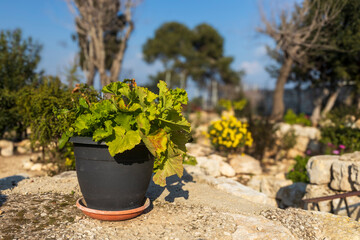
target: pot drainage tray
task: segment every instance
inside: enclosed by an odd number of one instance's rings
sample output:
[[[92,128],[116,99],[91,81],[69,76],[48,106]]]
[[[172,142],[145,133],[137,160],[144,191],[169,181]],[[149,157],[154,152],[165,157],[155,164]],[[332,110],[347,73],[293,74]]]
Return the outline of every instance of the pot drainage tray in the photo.
[[[146,198],[146,200],[143,206],[134,209],[117,211],[111,211],[101,210],[91,209],[87,207],[84,203],[84,202],[83,198],[81,198],[77,200],[76,205],[84,214],[92,218],[100,220],[110,221],[114,221],[125,220],[133,218],[141,214],[145,209],[149,207],[150,203],[150,202],[149,198]]]

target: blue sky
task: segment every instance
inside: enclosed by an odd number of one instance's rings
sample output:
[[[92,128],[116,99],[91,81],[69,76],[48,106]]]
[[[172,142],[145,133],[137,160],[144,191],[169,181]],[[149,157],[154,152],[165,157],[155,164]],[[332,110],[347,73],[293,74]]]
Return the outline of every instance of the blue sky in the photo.
[[[235,60],[232,67],[237,70],[243,69],[247,72],[243,83],[248,86],[256,86],[262,88],[272,88],[276,81],[269,77],[264,68],[270,61],[265,53],[265,44],[273,44],[272,40],[256,32],[256,27],[260,26],[260,19],[257,0],[145,0],[134,10],[135,30],[131,36],[125,56],[122,77],[134,77],[140,84],[146,82],[149,74],[154,74],[162,67],[160,63],[149,65],[142,60],[142,46],[148,38],[152,37],[156,29],[163,23],[169,21],[177,21],[183,23],[192,28],[198,24],[206,22],[216,28],[225,40],[225,55],[233,56]],[[25,36],[30,36],[43,45],[42,59],[39,67],[49,74],[61,74],[62,70],[73,60],[78,49],[76,43],[71,40],[71,34],[75,32],[74,21],[73,17],[70,13],[64,0],[2,0],[0,4],[0,30],[7,29],[21,28]],[[293,0],[269,0],[267,1],[273,8],[282,7]]]

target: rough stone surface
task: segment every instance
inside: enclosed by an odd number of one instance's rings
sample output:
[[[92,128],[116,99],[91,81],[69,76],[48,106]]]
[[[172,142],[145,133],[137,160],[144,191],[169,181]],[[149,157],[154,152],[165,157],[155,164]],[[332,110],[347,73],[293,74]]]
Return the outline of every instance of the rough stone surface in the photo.
[[[289,186],[284,187],[280,188],[276,195],[276,199],[279,200],[279,207],[283,208],[292,207],[304,208],[304,203],[302,200],[306,192],[306,183],[298,182],[296,182]]]
[[[350,180],[351,168],[352,162],[348,161],[335,161],[332,165],[332,174],[333,178],[331,181],[330,186],[333,190],[346,191],[352,191],[352,188]]]
[[[226,161],[226,158],[217,154],[211,154],[207,156],[209,159],[216,160],[222,162]]]
[[[262,173],[262,169],[260,165],[260,161],[257,160],[250,156],[246,155],[242,156],[240,155],[229,156],[229,162],[230,164],[234,169],[236,173],[247,174],[256,174],[254,175],[260,174]]]
[[[321,135],[320,131],[318,128],[305,126],[298,125],[296,124],[292,125],[285,123],[280,123],[275,126],[275,127],[277,130],[275,134],[280,138],[285,135],[288,131],[292,129],[295,131],[295,135],[298,136],[305,137],[311,139],[317,140],[320,139]]]
[[[358,151],[351,153],[347,153],[340,156],[339,160],[344,161],[360,162],[360,151]]]
[[[360,164],[352,164],[351,167],[351,181],[353,185],[353,188],[358,191],[360,191]]]
[[[309,176],[310,183],[315,184],[326,184],[330,183],[331,179],[331,168],[332,164],[336,161],[338,161],[339,157],[337,156],[325,155],[321,155],[319,156],[315,156],[310,158],[306,166],[307,171]]]
[[[275,206],[273,201],[270,199],[263,193],[258,192],[234,180],[222,177],[219,178],[211,180],[213,181],[208,181],[209,184],[213,184],[216,188],[240,197],[248,200],[253,202]]]
[[[262,175],[254,175],[256,176],[252,176],[250,180],[246,183],[246,187],[247,186],[251,188],[256,191],[260,192],[260,188],[261,182],[264,176]]]
[[[236,214],[238,215],[232,214],[237,224],[237,229],[232,235],[233,239],[248,239],[269,240],[278,239],[289,240],[296,239],[288,229],[283,226],[280,222],[270,221],[262,216],[247,216]]]
[[[201,145],[199,144],[192,143],[188,143],[186,144],[187,152],[188,154],[195,157],[200,157],[207,156],[213,152],[213,151],[210,147]]]
[[[310,139],[310,138],[302,136],[299,136],[298,138],[297,136],[295,148],[299,151],[304,153],[307,150]]]
[[[32,165],[30,169],[32,171],[41,171],[42,170],[42,166],[44,166],[40,163],[36,163]]]
[[[221,175],[228,177],[234,177],[236,175],[235,171],[228,163],[224,162],[221,161],[220,164],[220,170],[219,168]]]
[[[346,199],[348,204],[350,215],[350,217],[356,220],[360,221],[360,197],[358,196],[355,196],[351,197],[347,197]],[[334,199],[332,202],[332,204],[333,212],[338,215],[344,216],[348,216],[345,203],[340,199]]]
[[[26,139],[19,142],[14,145],[17,147],[17,152],[21,154],[31,153],[31,143],[29,139]]]
[[[264,177],[261,182],[260,185],[260,192],[264,193],[265,194],[269,197],[272,198],[276,198],[277,192],[283,187],[285,187],[291,185],[293,182],[291,180],[283,179],[279,179],[272,177]]]
[[[13,142],[5,140],[0,140],[0,146],[1,152],[1,156],[8,157],[12,156],[14,152],[13,153],[14,146]]]
[[[278,209],[266,210],[260,214],[270,220],[279,222],[291,232],[297,239],[310,240],[316,239],[327,240],[336,240],[340,239],[345,240],[360,240],[360,224],[352,219],[338,216],[329,213],[306,211],[298,209],[287,209],[285,210]]]
[[[293,182],[289,180],[282,178],[278,178],[271,176],[263,175],[259,175],[257,176],[253,176],[246,185],[251,188],[259,192],[261,192],[271,198],[276,198],[276,195],[280,188],[283,187],[291,185]]]
[[[77,183],[74,172],[66,173],[51,178],[47,177],[23,180],[12,190],[2,191],[0,195],[0,239],[28,239],[151,239],[272,239],[359,239],[360,224],[347,218],[297,210],[281,210],[265,205],[249,201],[212,187],[199,180],[197,176],[188,174],[193,167],[187,168],[183,180],[173,177],[169,178],[165,188],[157,186],[151,182],[147,195],[152,201],[152,206],[137,218],[121,222],[107,222],[90,219],[82,214],[74,205],[75,201],[79,196],[78,188],[73,185]],[[43,189],[47,185],[47,192]],[[72,192],[68,193],[71,188]]]
[[[265,171],[267,174],[275,176],[276,175],[282,174],[283,176],[284,177],[287,172],[295,165],[296,161],[293,159],[281,159],[283,160],[279,161],[275,164],[266,166],[265,169]]]
[[[68,177],[64,178],[60,177],[51,177],[47,176],[43,177],[35,177],[23,180],[18,183],[16,188],[6,190],[1,193],[5,194],[36,194],[49,193],[70,194],[75,193],[80,196],[80,190],[78,185],[77,180],[76,174],[72,173],[68,173]]]
[[[308,184],[306,187],[306,192],[303,198],[304,199],[316,198],[319,197],[328,196],[333,195],[338,193],[334,191],[330,189],[329,189],[328,185],[325,184],[321,185],[312,184]],[[322,201],[318,203],[321,211],[330,212],[332,209],[332,201],[330,200],[328,201]],[[310,210],[317,210],[317,209],[314,205],[310,203],[311,204],[307,204],[306,208]]]
[[[197,159],[198,166],[202,169],[206,175],[209,175],[215,177],[220,176],[220,162],[216,160],[207,158],[208,157],[199,157],[195,158]]]
[[[301,155],[299,156],[304,156],[304,151],[301,151],[296,148],[291,148],[293,149],[289,149],[286,153],[286,158],[291,159],[295,159],[296,156]],[[281,159],[280,157],[279,159]]]

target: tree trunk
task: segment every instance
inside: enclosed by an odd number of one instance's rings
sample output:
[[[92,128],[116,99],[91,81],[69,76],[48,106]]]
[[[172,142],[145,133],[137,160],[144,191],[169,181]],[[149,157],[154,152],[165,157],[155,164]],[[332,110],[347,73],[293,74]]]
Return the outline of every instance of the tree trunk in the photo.
[[[302,112],[302,107],[301,109],[302,103],[302,95],[301,97],[302,91],[301,87],[301,83],[300,81],[296,87],[297,97],[297,109],[296,113],[298,114]]]
[[[171,71],[169,70],[166,71],[165,81],[167,85],[168,88],[171,88]]]
[[[184,71],[181,72],[180,87],[182,89],[186,89],[186,72]]]
[[[218,85],[216,80],[212,79],[211,82],[211,94],[210,101],[210,105],[213,109],[215,107],[218,101]]]
[[[321,94],[318,94],[314,101],[314,108],[310,119],[311,119],[312,124],[315,128],[317,126],[319,121],[321,118],[321,108],[323,99],[328,95],[328,89],[324,88],[326,89],[323,89]]]
[[[291,58],[285,58],[284,63],[280,69],[279,77],[278,78],[276,83],[276,87],[274,91],[273,100],[273,104],[271,118],[273,120],[278,121],[282,119],[284,112],[284,98],[283,100],[284,92],[284,87],[287,81],[289,75],[291,71],[291,68],[293,63],[293,59]]]
[[[87,85],[92,86],[94,85],[95,72],[95,68],[91,68],[87,70],[86,73]]]
[[[102,88],[103,87],[111,83],[109,78],[107,74],[106,73],[105,69],[101,70],[103,71],[99,71],[100,75],[100,80]]]
[[[353,104],[354,99],[354,95],[352,91],[350,91],[352,90],[347,88],[347,90],[345,94],[347,95],[347,96],[344,101],[344,104],[349,107]]]
[[[330,111],[333,107],[340,92],[342,88],[340,86],[336,91],[332,93],[328,99],[326,104],[321,114],[321,117],[323,118],[327,117],[326,116]]]

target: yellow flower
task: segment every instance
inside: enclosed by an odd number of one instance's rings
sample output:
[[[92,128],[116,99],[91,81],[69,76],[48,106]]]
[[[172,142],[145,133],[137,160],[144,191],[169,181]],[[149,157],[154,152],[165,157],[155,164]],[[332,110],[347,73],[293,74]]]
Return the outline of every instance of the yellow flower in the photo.
[[[73,160],[67,157],[65,160],[65,165],[67,166],[71,166],[73,162]]]
[[[238,146],[239,142],[239,140],[235,140],[232,145],[233,148],[234,146],[234,148]]]
[[[218,122],[214,124],[215,130],[216,128],[219,132],[220,131],[223,129],[220,123]]]

